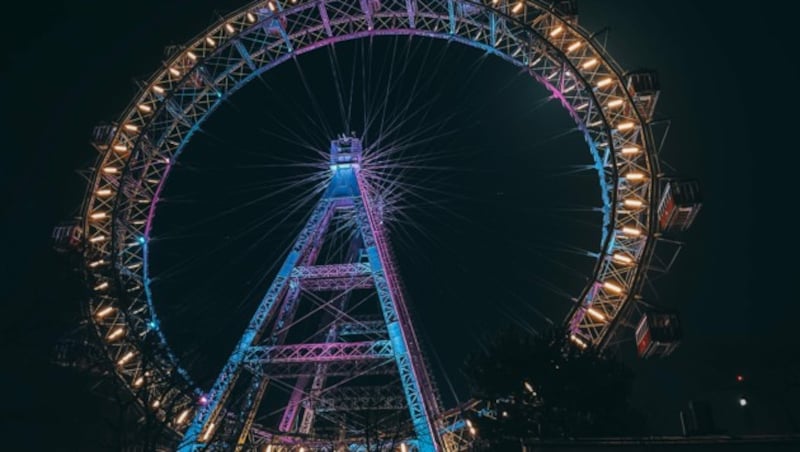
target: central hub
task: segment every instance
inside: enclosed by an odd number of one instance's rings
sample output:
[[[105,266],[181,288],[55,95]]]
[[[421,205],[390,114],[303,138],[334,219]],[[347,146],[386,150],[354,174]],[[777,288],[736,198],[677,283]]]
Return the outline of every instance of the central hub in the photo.
[[[331,141],[330,156],[330,161],[331,169],[334,170],[341,168],[346,168],[360,165],[362,157],[362,144],[360,139],[355,137],[349,137],[342,135]]]

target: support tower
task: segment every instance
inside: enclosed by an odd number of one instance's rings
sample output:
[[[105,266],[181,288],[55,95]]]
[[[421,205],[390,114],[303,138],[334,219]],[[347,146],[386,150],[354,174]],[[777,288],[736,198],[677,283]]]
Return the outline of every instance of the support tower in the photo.
[[[342,136],[330,143],[330,176],[327,188],[303,227],[239,341],[210,391],[200,399],[200,405],[178,449],[182,451],[234,448],[239,451],[252,443],[254,419],[269,416],[261,406],[270,405],[267,394],[268,386],[282,387],[290,396],[281,405],[278,429],[283,434],[297,434],[298,438],[311,437],[320,429],[340,429],[340,438],[351,437],[355,432],[351,420],[356,419],[377,438],[393,434],[402,439],[390,439],[397,446],[404,440],[407,447],[425,451],[442,450],[436,422],[440,412],[438,400],[409,317],[379,210],[373,204],[373,197],[362,171],[362,143],[358,138]],[[371,302],[376,316],[363,314]],[[309,333],[308,319],[314,319],[317,328]],[[368,417],[348,415],[358,411],[371,413]],[[379,417],[373,414],[393,411],[394,415]],[[348,443],[334,446],[349,448]]]

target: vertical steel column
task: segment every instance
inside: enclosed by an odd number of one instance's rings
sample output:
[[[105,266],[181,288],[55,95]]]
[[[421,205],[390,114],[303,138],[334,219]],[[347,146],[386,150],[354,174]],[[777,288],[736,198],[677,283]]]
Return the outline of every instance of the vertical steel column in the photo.
[[[316,403],[320,396],[323,387],[327,378],[326,372],[327,368],[327,364],[318,364],[316,370],[309,395],[306,401],[305,408],[299,431],[304,434],[310,433],[314,422],[315,416]],[[338,325],[333,322],[326,336],[326,342],[336,342],[337,338]]]
[[[269,383],[268,377],[260,375],[253,375],[254,380],[248,389],[245,402],[239,415],[239,433],[236,450],[239,451],[246,443],[249,431],[253,424],[258,407]],[[272,329],[271,342],[277,345],[283,344],[288,331],[282,329],[284,325],[292,321],[296,312],[300,293],[299,282],[295,279],[290,279],[289,288],[281,304],[280,311]],[[315,259],[319,244],[315,243],[305,260],[306,264]]]
[[[421,451],[435,451],[442,450],[434,422],[438,409],[431,385],[422,360],[421,351],[415,336],[399,286],[380,222],[375,220],[370,209],[370,197],[363,179],[356,172],[355,177],[359,195],[355,201],[356,216],[366,248],[380,302],[396,361],[411,418]]]
[[[298,411],[300,406],[303,401],[305,393],[305,389],[308,385],[310,377],[306,375],[299,376],[286,407],[284,410],[279,427],[280,432],[290,432],[293,430]]]

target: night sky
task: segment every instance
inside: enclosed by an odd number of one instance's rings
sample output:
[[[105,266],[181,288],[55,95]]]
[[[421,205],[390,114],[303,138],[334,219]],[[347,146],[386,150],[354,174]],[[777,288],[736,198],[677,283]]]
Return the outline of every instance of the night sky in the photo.
[[[686,337],[676,354],[664,360],[636,361],[630,342],[619,350],[637,373],[634,403],[646,413],[653,434],[679,433],[678,413],[692,398],[711,400],[719,427],[732,432],[746,432],[736,400],[735,375],[746,376],[755,416],[754,432],[767,433],[791,430],[787,411],[800,423],[795,319],[797,315],[795,209],[797,146],[791,136],[797,117],[789,19],[764,5],[747,10],[727,6],[728,2],[580,1],[580,23],[591,32],[609,26],[608,49],[626,69],[656,68],[663,86],[657,116],[673,120],[663,158],[666,172],[701,179],[706,203],[694,228],[679,238],[687,242],[672,272],[657,281],[647,300],[680,310]],[[600,205],[595,173],[572,170],[591,161],[565,112],[547,98],[546,92],[511,66],[478,51],[440,42],[388,38],[374,41],[373,53],[383,58],[392,48],[409,49],[413,70],[396,82],[401,94],[416,80],[425,81],[417,100],[429,100],[390,141],[433,120],[442,132],[413,150],[430,157],[423,168],[412,168],[402,175],[413,188],[399,205],[403,220],[391,229],[402,274],[422,335],[462,399],[465,394],[458,370],[462,358],[493,330],[519,318],[535,330],[562,319],[593,262],[567,250],[599,249],[599,215],[585,210]],[[81,282],[66,258],[50,250],[51,227],[77,213],[86,186],[76,171],[91,167],[96,154],[87,141],[95,123],[115,119],[137,90],[133,81],[145,78],[162,62],[164,45],[181,44],[241,2],[204,0],[190,2],[146,0],[111,10],[104,1],[37,5],[31,19],[21,19],[3,28],[4,56],[0,72],[5,89],[0,100],[4,140],[2,232],[8,244],[2,260],[4,296],[0,346],[4,360],[0,381],[6,394],[0,413],[0,432],[25,449],[94,449],[93,432],[105,425],[98,415],[101,405],[87,390],[92,379],[49,364],[54,343],[81,321]],[[280,67],[247,86],[213,116],[187,148],[167,186],[153,232],[154,293],[165,332],[199,382],[207,387],[269,282],[271,268],[303,219],[302,211],[250,231],[244,226],[284,211],[295,192],[250,203],[221,218],[210,215],[259,197],[280,186],[279,177],[304,173],[291,163],[321,160],[286,140],[279,124],[295,127],[306,141],[324,150],[330,133],[343,132],[332,84],[329,51],[323,49]],[[345,74],[367,44],[355,41],[335,48]],[[301,72],[318,97],[323,114],[315,112],[298,77]],[[387,85],[373,77],[370,85],[378,91]],[[788,373],[795,374],[795,389],[788,389]],[[380,74],[378,59],[367,64]]]

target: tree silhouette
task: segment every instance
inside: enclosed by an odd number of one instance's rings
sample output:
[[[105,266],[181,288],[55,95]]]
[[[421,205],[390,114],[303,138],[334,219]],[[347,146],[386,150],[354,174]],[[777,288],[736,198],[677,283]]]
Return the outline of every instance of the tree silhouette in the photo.
[[[468,357],[465,372],[472,389],[473,397],[483,400],[493,407],[496,417],[484,417],[475,420],[481,439],[495,444],[505,441],[519,443],[520,439],[586,436],[609,436],[639,434],[644,426],[643,417],[632,408],[629,402],[633,379],[633,372],[614,357],[601,354],[592,349],[580,350],[567,342],[565,333],[555,330],[536,336],[508,328],[496,335],[485,349]]]

